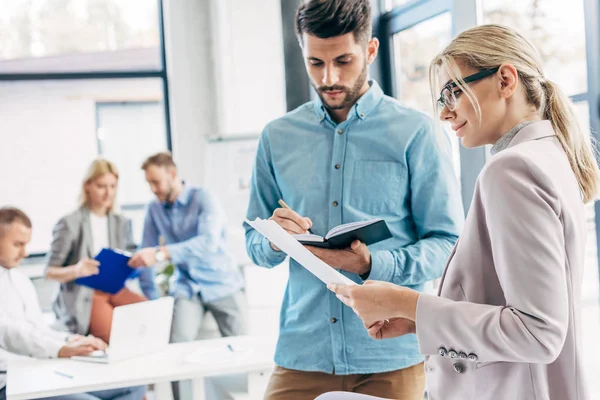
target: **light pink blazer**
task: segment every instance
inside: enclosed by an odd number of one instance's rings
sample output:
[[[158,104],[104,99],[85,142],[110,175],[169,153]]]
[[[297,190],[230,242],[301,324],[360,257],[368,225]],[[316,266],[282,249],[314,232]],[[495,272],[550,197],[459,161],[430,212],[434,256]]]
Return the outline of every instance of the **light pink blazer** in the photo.
[[[582,365],[581,293],[586,227],[584,206],[576,178],[549,121],[540,121],[521,128],[507,148],[492,157],[479,176],[464,230],[451,255],[440,284],[439,297],[421,294],[417,307],[417,334],[421,352],[426,355],[427,389],[431,400],[530,400],[588,400]]]

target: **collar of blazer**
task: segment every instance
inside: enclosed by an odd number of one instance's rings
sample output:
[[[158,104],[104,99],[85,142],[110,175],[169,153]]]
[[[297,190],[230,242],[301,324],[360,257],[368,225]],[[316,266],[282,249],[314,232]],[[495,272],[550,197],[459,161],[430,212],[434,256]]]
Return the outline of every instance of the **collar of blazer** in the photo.
[[[519,144],[529,141],[536,140],[556,135],[551,123],[549,120],[542,120],[530,124],[522,128],[515,136],[506,148],[510,148]]]

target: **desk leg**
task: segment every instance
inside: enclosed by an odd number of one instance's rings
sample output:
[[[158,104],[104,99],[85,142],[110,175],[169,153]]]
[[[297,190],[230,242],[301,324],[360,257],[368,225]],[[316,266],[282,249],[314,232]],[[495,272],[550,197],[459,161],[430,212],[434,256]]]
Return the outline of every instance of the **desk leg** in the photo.
[[[195,400],[206,400],[206,390],[205,379],[201,377],[192,380],[192,398]]]

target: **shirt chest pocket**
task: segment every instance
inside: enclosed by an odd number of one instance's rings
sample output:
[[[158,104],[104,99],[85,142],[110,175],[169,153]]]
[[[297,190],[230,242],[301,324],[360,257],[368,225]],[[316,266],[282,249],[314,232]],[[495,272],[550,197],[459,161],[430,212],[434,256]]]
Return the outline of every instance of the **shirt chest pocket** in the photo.
[[[350,198],[348,204],[360,211],[376,216],[389,214],[398,215],[402,213],[400,209],[408,189],[408,181],[407,170],[401,163],[390,161],[361,161],[355,161],[350,182]]]

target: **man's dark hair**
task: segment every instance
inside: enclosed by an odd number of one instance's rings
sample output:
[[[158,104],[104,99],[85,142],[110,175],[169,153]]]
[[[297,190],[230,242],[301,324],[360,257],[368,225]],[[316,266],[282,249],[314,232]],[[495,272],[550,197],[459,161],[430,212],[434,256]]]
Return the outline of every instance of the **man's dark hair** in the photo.
[[[296,15],[296,33],[302,46],[302,34],[306,33],[321,38],[328,38],[345,35],[349,33],[353,33],[356,42],[366,44],[371,37],[372,31],[371,9],[370,0],[308,0],[298,7]]]
[[[17,208],[13,207],[2,207],[0,210],[0,228],[11,225],[16,222],[22,223],[25,227],[29,228],[33,227],[30,219],[25,212]]]

